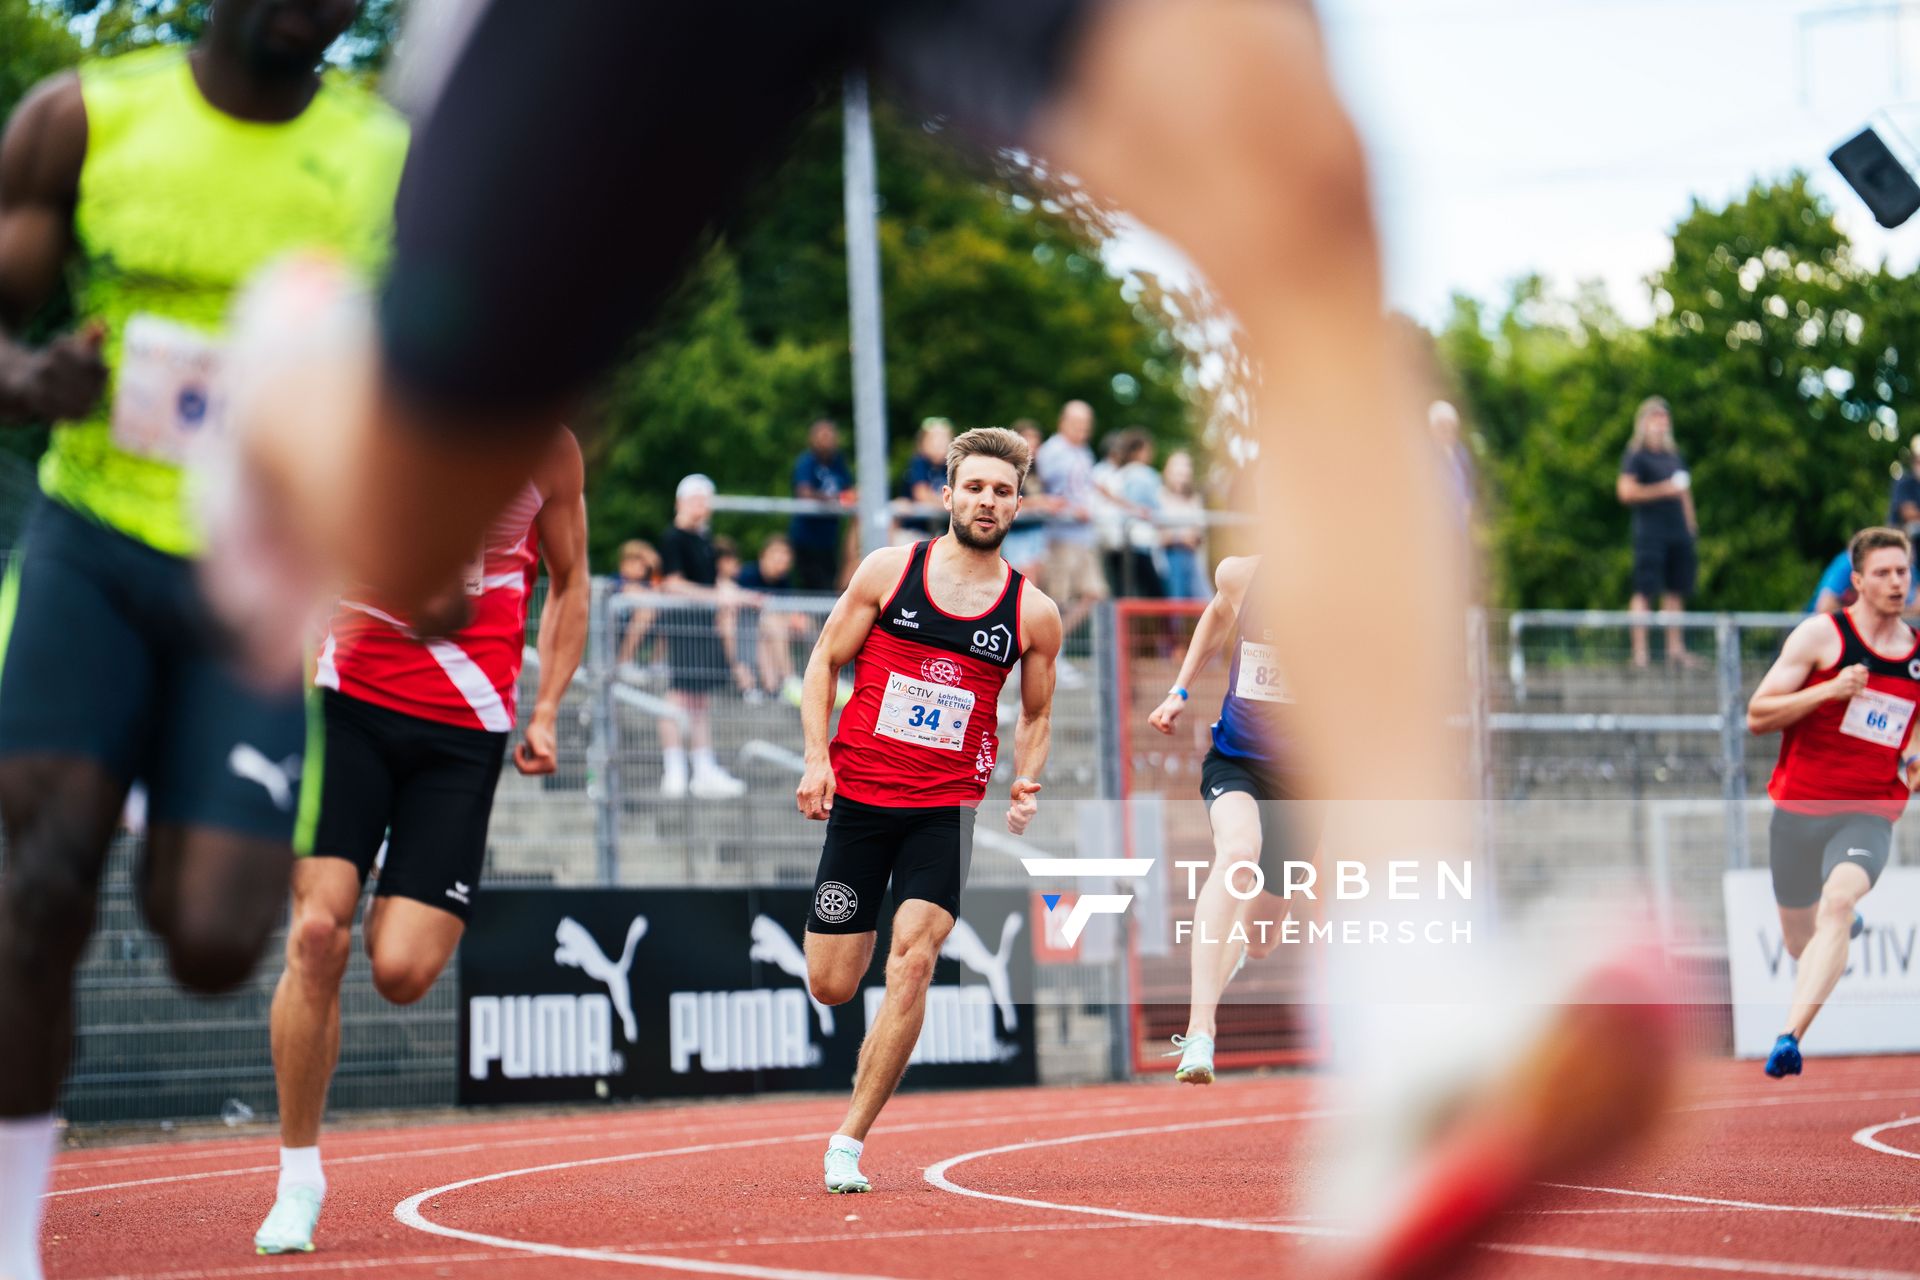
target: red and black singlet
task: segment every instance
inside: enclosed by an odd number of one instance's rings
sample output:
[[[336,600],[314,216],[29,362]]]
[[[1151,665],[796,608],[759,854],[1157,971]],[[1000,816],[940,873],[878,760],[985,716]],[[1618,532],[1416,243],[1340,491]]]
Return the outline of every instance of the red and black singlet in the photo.
[[[837,792],[863,804],[907,808],[979,804],[996,763],[998,697],[1024,646],[1019,617],[1025,579],[1008,565],[1004,586],[994,605],[974,618],[945,613],[930,597],[926,576],[932,541],[914,544],[905,570],[856,657],[854,689],[829,748]]]
[[[1831,615],[1843,641],[1840,656],[1831,667],[1810,673],[1802,689],[1830,680],[1846,667],[1863,663],[1869,672],[1865,690],[1846,702],[1826,701],[1784,730],[1778,762],[1769,784],[1769,794],[1779,808],[1795,813],[1822,815],[1843,812],[1870,813],[1893,821],[1901,816],[1910,794],[1900,776],[1899,759],[1912,733],[1916,704],[1920,704],[1920,639],[1903,655],[1881,655],[1865,645],[1846,610]]]

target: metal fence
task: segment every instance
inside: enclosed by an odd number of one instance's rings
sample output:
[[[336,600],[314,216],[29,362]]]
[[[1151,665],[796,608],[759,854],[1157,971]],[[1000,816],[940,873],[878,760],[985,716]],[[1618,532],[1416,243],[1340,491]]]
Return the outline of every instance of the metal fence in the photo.
[[[1475,616],[1473,665],[1482,674],[1468,751],[1484,783],[1486,849],[1503,911],[1623,883],[1638,888],[1668,939],[1711,973],[1723,943],[1718,884],[1726,866],[1766,864],[1764,782],[1777,745],[1744,733],[1744,703],[1798,615],[1752,614],[1656,618],[1649,669],[1630,664],[1630,614],[1524,612]],[[588,656],[562,707],[559,773],[538,779],[505,770],[493,812],[487,881],[563,885],[810,886],[822,830],[798,815],[792,798],[802,751],[796,680],[832,600],[789,595],[721,608],[666,595],[626,595],[604,581],[595,587]],[[141,927],[130,883],[137,841],[129,836],[114,849],[95,936],[80,973],[75,1068],[63,1107],[74,1122],[270,1114],[274,1106],[266,1010],[281,968],[279,940],[243,991],[210,1001],[182,995],[170,982],[161,945]],[[1040,817],[1022,842],[1005,836],[996,818],[1013,765],[1003,753],[979,828],[972,884],[1027,886],[1017,855],[1112,851],[1111,803],[1123,798],[1121,718],[1152,704],[1120,686],[1121,634],[1112,605],[1094,611],[1068,638],[1055,707],[1052,755]],[[344,987],[342,1056],[330,1101],[336,1110],[452,1103],[456,1002],[450,978],[417,1005],[396,1010],[374,994],[364,957],[356,954]],[[1114,1078],[1129,1070],[1129,972],[1122,955],[1107,963],[1039,967],[1041,1076],[1052,1081]],[[716,768],[696,787],[691,759],[684,792],[669,774],[668,743],[705,735]],[[1129,677],[1164,689],[1168,642],[1133,636]],[[1685,665],[1662,661],[1664,627],[1679,627],[1689,646]],[[1171,765],[1143,756],[1132,763],[1135,785]],[[1198,805],[1168,804],[1166,822],[1192,824]],[[522,705],[530,707],[539,670],[532,660],[523,678]],[[1018,700],[1006,698],[1001,710],[1007,738]],[[1909,856],[1912,837],[1899,838],[1895,857]]]

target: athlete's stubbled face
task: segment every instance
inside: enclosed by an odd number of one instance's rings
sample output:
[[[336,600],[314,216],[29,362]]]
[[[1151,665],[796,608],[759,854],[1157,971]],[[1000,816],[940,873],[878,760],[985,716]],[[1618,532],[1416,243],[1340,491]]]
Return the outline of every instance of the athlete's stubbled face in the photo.
[[[1854,584],[1861,601],[1878,613],[1897,615],[1904,610],[1909,596],[1911,569],[1908,553],[1897,547],[1883,547],[1868,553],[1863,566],[1853,574]]]
[[[253,69],[271,76],[310,73],[320,62],[328,48],[349,28],[359,7],[359,0],[217,0],[213,20],[230,28],[237,38],[237,47]]]
[[[997,458],[976,456],[963,459],[953,477],[953,482],[942,491],[944,504],[951,514],[953,535],[964,545],[979,550],[996,550],[1005,538],[1019,509],[1019,475],[1012,463]]]

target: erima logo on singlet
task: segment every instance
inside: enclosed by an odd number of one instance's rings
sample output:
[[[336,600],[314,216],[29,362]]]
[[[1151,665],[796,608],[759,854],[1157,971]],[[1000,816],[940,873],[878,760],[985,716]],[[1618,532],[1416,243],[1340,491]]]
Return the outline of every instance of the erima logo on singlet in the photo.
[[[920,629],[921,623],[912,620],[917,611],[900,610],[891,620],[892,625],[913,629]]]

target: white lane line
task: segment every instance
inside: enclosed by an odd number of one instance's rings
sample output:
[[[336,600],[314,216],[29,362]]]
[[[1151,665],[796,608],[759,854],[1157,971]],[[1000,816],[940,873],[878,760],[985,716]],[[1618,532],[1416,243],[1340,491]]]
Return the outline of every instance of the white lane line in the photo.
[[[444,1147],[393,1151],[329,1158],[325,1163],[330,1166],[465,1154],[476,1152],[559,1145],[575,1142],[603,1142],[621,1135],[599,1131],[526,1138],[473,1142]],[[61,1189],[43,1193],[46,1199],[133,1188],[278,1172],[277,1164],[192,1172]],[[1108,1105],[1072,1112],[996,1113],[995,1119],[1063,1119],[1137,1115],[1145,1112],[1180,1109],[1175,1103],[1142,1108],[1118,1108]],[[928,1128],[946,1128],[977,1123],[979,1116],[971,1115],[959,1118],[891,1128],[897,1132]],[[677,1132],[692,1126],[681,1127],[634,1134],[636,1141],[657,1136],[657,1132]],[[830,1130],[818,1134],[822,1141],[832,1136]]]
[[[846,1273],[795,1270],[533,1242],[445,1226],[426,1219],[421,1209],[430,1200],[467,1188],[520,1177],[657,1158],[772,1146],[795,1142],[824,1140],[829,1134],[812,1132],[776,1137],[701,1144],[561,1162],[482,1175],[422,1191],[396,1205],[393,1216],[404,1225],[436,1236],[545,1256],[745,1277],[755,1280],[828,1280]],[[1236,1117],[1017,1144],[1016,1149],[1164,1131],[1225,1127],[1318,1117],[1335,1113],[1315,1111],[1270,1116]],[[1222,1228],[1292,1234],[1339,1234],[1325,1229],[1288,1227],[1212,1219],[1159,1218],[1141,1214],[1104,1214],[1100,1211],[1068,1206],[1069,1211],[1125,1217],[1142,1222],[1213,1225]],[[888,1133],[936,1130],[978,1123],[974,1118],[891,1126]],[[1069,1111],[1032,1116],[1044,1120],[1089,1118]],[[1144,1110],[1188,1109],[1183,1100],[1172,1100]],[[891,1280],[883,1278],[849,1276],[845,1280]],[[1103,1107],[1091,1113],[1098,1117],[1109,1113]]]
[[[789,1236],[785,1237],[741,1236],[694,1242],[651,1242],[643,1244],[612,1244],[599,1246],[610,1250],[639,1252],[713,1248],[768,1247],[802,1244],[911,1239],[981,1235],[997,1235],[1045,1232],[1145,1229],[1155,1224],[1126,1222],[1076,1222],[1013,1224],[990,1226],[912,1229]]]
[[[946,1175],[960,1164],[997,1155],[1088,1142],[1219,1128],[1324,1118],[1339,1113],[1331,1111],[1301,1111],[1105,1131],[1009,1144],[954,1156],[928,1167],[923,1173],[927,1182],[942,1190],[968,1197],[1038,1209],[1076,1213],[1165,1225],[1191,1225],[1218,1229],[1319,1237],[1352,1235],[1352,1231],[1338,1228],[1301,1226],[1281,1223],[1155,1214],[1039,1200],[977,1190],[957,1185]]]
[[[1807,1277],[1817,1280],[1920,1280],[1920,1272],[1844,1267],[1708,1256],[1671,1255],[1564,1247],[1493,1243],[1484,1243],[1479,1247],[1497,1252],[1535,1257],[1717,1272],[1744,1275]]]
[[[1920,1160],[1920,1151],[1911,1150],[1894,1147],[1878,1140],[1878,1135],[1884,1131],[1920,1124],[1920,1116],[1914,1116],[1865,1127],[1850,1136],[1853,1142],[1874,1151],[1903,1158]]]
[[[120,1273],[86,1278],[89,1280],[214,1280],[265,1275],[285,1275],[294,1267],[300,1274],[368,1270],[407,1266],[445,1266],[459,1264],[510,1261],[510,1257],[495,1251],[484,1253],[448,1253],[415,1255],[407,1257],[322,1260],[310,1260],[307,1256],[282,1258],[273,1263],[210,1269],[192,1269],[161,1272]]]
[[[1768,1096],[1750,1098],[1728,1099],[1697,1103],[1675,1108],[1679,1112],[1696,1112],[1727,1109],[1745,1110],[1750,1108],[1836,1102],[1873,1101],[1915,1097],[1920,1097],[1920,1089],[1837,1092],[1783,1092]]]
[[[1789,1213],[1897,1222],[1909,1225],[1918,1225],[1914,1219],[1900,1215],[1864,1210],[1826,1206],[1788,1205],[1637,1190],[1622,1188],[1546,1182],[1539,1185],[1563,1189],[1755,1211]]]

